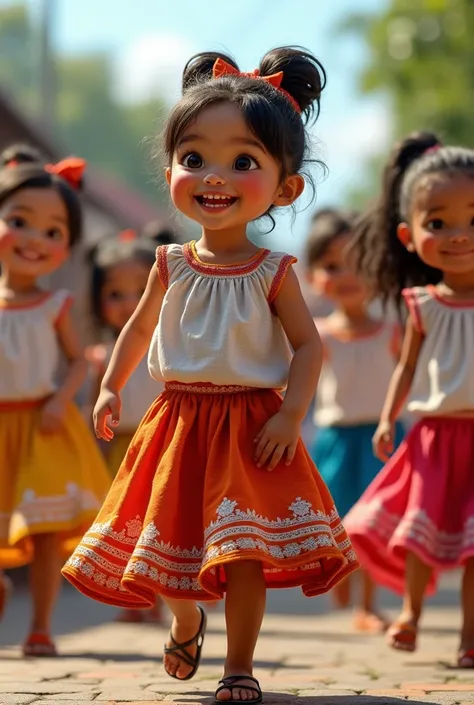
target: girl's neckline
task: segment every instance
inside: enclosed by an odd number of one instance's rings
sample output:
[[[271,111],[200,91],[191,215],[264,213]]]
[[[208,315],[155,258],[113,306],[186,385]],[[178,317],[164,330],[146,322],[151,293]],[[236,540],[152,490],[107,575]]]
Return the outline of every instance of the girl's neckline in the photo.
[[[376,321],[373,330],[361,331],[359,332],[347,330],[346,331],[340,330],[333,330],[328,326],[325,330],[322,326],[320,330],[323,334],[325,333],[331,337],[342,342],[361,341],[376,337],[385,329],[386,323],[383,321]]]
[[[217,273],[215,272],[230,274],[234,272],[242,273],[252,271],[257,268],[270,252],[270,250],[263,248],[259,249],[253,256],[243,261],[227,264],[212,263],[201,261],[196,249],[196,241],[192,241],[183,245],[183,251],[188,264],[198,271],[209,273]]]
[[[471,298],[461,299],[450,298],[449,296],[445,296],[440,292],[435,285],[427,285],[427,289],[434,299],[445,305],[455,308],[465,308],[474,307],[474,299]]]
[[[40,293],[37,298],[25,301],[15,301],[7,299],[1,298],[0,294],[0,309],[29,309],[37,307],[42,304],[52,296],[52,292],[46,291]]]

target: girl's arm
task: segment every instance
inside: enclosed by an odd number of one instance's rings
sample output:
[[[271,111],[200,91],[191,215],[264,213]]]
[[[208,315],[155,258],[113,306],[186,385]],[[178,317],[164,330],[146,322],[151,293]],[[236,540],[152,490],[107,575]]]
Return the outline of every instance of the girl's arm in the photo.
[[[293,269],[290,268],[274,303],[275,309],[294,352],[290,367],[288,384],[281,410],[281,412],[291,416],[300,423],[304,419],[315,394],[321,370],[323,355],[322,342],[315,324],[302,295],[298,279]]]
[[[106,417],[112,414],[112,421],[117,425],[120,415],[120,402],[119,393],[144,356],[146,352],[158,320],[165,292],[160,280],[156,266],[154,266],[150,273],[146,289],[136,309],[121,332],[113,351],[110,362],[102,381],[100,394],[94,410],[94,423],[97,436],[109,441],[113,436],[113,432],[106,426]]]
[[[255,458],[258,466],[262,466],[270,459],[267,470],[273,470],[286,451],[286,464],[289,465],[293,459],[300,433],[300,426],[314,397],[322,364],[322,343],[314,322],[303,298],[295,271],[290,267],[274,303],[275,309],[294,352],[289,373],[288,387],[279,413],[268,421],[255,440],[256,444]]]
[[[415,328],[410,316],[407,322],[399,361],[390,382],[379,425],[373,440],[375,454],[382,460],[386,461],[393,449],[393,426],[401,410],[410,390],[416,368],[419,354],[423,341],[423,334]]]
[[[70,311],[64,311],[58,320],[56,328],[60,346],[68,362],[68,370],[62,385],[43,407],[40,422],[40,430],[45,433],[54,433],[59,429],[67,404],[72,401],[82,385],[87,374],[87,364],[82,347],[75,329]]]

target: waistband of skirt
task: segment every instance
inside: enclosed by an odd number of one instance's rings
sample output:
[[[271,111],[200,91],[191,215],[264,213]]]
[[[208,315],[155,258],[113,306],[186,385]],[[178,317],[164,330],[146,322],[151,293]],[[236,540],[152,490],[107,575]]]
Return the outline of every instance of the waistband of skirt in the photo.
[[[12,411],[33,409],[42,406],[49,397],[38,398],[40,399],[4,400],[0,400],[0,411]]]
[[[206,394],[210,395],[217,394],[236,394],[249,392],[264,391],[260,388],[250,386],[232,385],[215,385],[210,383],[200,382],[192,383],[170,382],[165,382],[165,392],[179,392],[197,394]]]

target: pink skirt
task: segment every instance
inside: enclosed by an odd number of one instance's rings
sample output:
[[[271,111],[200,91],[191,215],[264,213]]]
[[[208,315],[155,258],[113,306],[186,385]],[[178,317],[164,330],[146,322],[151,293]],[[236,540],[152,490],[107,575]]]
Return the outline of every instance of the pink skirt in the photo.
[[[405,557],[411,551],[434,570],[427,590],[434,593],[439,572],[459,566],[474,556],[474,418],[428,417],[418,422],[393,456],[346,517],[344,523],[362,567],[370,573],[376,582],[402,594],[405,584]]]

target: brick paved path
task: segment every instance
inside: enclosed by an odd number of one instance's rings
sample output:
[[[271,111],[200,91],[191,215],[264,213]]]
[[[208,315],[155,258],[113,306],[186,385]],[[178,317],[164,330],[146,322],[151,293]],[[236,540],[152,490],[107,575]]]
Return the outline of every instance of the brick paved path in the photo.
[[[347,616],[339,614],[300,616],[272,614],[266,618],[258,648],[256,674],[265,690],[265,704],[270,705],[393,705],[402,702],[448,705],[474,703],[474,672],[459,670],[452,667],[457,644],[458,610],[452,607],[440,607],[427,610],[419,651],[413,655],[394,653],[385,646],[383,638],[360,636],[351,631]],[[58,641],[62,656],[57,659],[25,661],[19,658],[19,648],[6,646],[0,649],[0,704],[26,705],[47,702],[62,705],[87,702],[140,704],[145,705],[159,701],[187,705],[209,705],[214,702],[212,695],[221,673],[225,643],[222,614],[211,614],[201,668],[196,678],[188,683],[179,683],[165,676],[160,662],[162,645],[166,636],[166,630],[150,625],[125,625],[108,622],[61,636]]]

